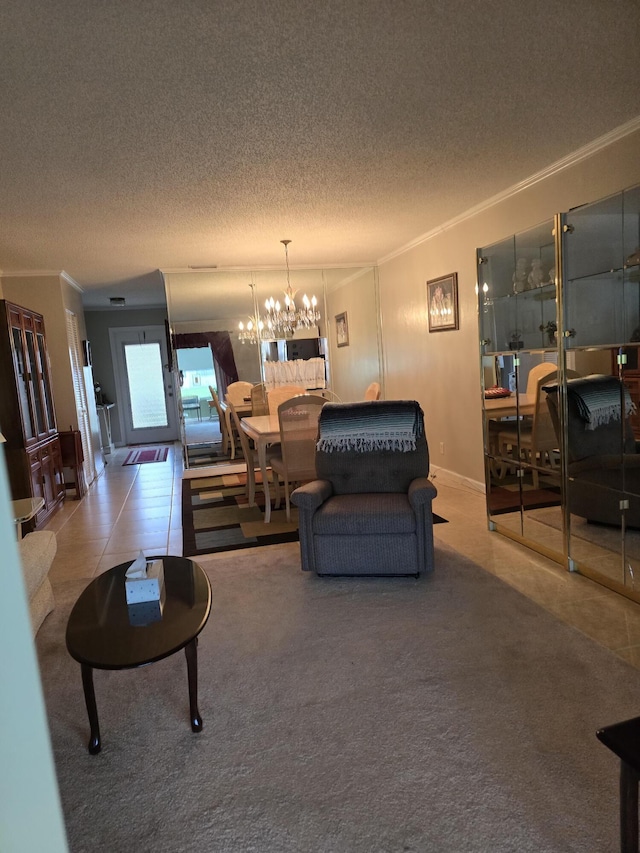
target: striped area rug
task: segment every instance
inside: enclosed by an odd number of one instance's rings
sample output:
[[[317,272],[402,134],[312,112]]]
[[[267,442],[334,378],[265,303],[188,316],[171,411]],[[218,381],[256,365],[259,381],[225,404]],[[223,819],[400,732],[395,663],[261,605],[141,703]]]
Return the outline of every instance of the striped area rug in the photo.
[[[298,541],[298,526],[297,509],[292,506],[292,522],[287,522],[284,508],[273,511],[270,524],[264,524],[264,494],[258,484],[256,491],[256,506],[249,507],[246,493],[246,473],[183,479],[182,491],[183,556],[192,556],[294,541]]]

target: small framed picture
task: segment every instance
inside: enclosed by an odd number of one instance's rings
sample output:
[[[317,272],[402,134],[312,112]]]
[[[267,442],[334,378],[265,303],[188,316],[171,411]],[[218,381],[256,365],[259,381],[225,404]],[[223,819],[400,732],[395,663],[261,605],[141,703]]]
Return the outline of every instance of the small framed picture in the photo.
[[[428,318],[429,332],[434,332],[450,330],[455,330],[459,329],[458,310],[458,298],[457,273],[453,273],[427,282]]]
[[[336,338],[338,347],[349,346],[349,339],[348,326],[347,313],[344,312],[335,316],[336,328]]]

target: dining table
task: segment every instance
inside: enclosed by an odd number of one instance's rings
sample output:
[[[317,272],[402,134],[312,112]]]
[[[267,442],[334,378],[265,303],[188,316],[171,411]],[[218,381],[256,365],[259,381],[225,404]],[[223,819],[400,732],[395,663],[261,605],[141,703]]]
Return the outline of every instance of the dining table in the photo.
[[[536,402],[536,395],[512,392],[509,396],[489,398],[484,398],[484,413],[490,453],[493,458],[491,465],[491,470],[498,479],[502,479],[506,472],[505,465],[496,458],[499,454],[497,444],[498,431],[501,427],[496,427],[497,423],[503,419],[513,417],[533,416]],[[490,427],[490,422],[494,422],[495,433]]]
[[[240,422],[241,427],[248,437],[254,441],[257,451],[265,496],[265,513],[264,522],[269,523],[271,519],[271,501],[269,489],[269,480],[267,466],[267,447],[280,442],[280,429],[278,415],[245,416]]]
[[[499,420],[503,418],[516,416],[533,415],[535,409],[536,395],[532,395],[524,393],[517,394],[513,392],[507,397],[493,398],[484,400],[484,412],[486,421],[493,420]]]
[[[233,438],[232,420],[231,409],[226,400],[220,401],[220,406],[225,418],[225,423],[230,445],[230,458],[234,460],[236,447]],[[252,412],[252,406],[251,399],[247,398],[240,403],[233,403],[236,412],[241,419]]]

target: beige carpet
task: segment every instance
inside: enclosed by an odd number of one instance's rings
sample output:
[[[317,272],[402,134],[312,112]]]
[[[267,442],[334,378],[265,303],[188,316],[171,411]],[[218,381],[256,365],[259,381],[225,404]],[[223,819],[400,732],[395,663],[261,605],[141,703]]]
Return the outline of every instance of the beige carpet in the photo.
[[[71,851],[234,853],[399,853],[403,851],[453,853],[610,853],[618,848],[618,764],[594,734],[599,727],[640,713],[639,672],[447,547],[436,548],[436,572],[420,579],[322,579],[300,572],[297,542],[198,558],[213,582],[213,611],[199,643],[202,734],[193,734],[189,727],[186,667],[183,653],[137,671],[96,672],[95,679],[104,750],[93,758],[86,750],[88,728],[78,666],[65,651],[64,634],[68,612],[84,584],[71,581],[56,585],[57,607],[41,628],[37,640],[56,762]]]

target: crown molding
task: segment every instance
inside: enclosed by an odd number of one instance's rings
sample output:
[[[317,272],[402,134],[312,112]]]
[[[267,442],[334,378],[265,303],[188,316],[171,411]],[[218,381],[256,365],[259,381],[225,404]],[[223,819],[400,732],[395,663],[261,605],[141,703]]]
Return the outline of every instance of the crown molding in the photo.
[[[560,159],[518,183],[495,195],[429,231],[390,253],[380,258],[376,263],[380,265],[393,259],[432,239],[443,232],[468,220],[484,212],[514,196],[596,154],[618,141],[640,130],[640,116],[636,117]]]
[[[4,271],[0,274],[5,278],[20,277],[51,277],[53,276],[58,277],[62,275],[64,271],[58,270],[21,270],[19,271]]]
[[[286,271],[286,267],[283,263],[274,265],[225,266],[203,268],[188,267],[170,268],[163,268],[159,270],[163,275],[178,274],[204,274],[234,272],[243,272],[247,273],[265,271]],[[290,264],[290,270],[316,270],[341,269],[357,269],[363,267],[370,268],[376,265],[376,261],[367,261],[365,262],[331,263]]]
[[[0,278],[53,277],[62,278],[71,286],[81,293],[85,292],[83,288],[77,283],[73,277],[63,270],[26,270],[22,271],[0,271]]]
[[[71,276],[64,270],[60,272],[60,277],[66,281],[70,286],[77,290],[81,294],[85,292],[84,288]]]

